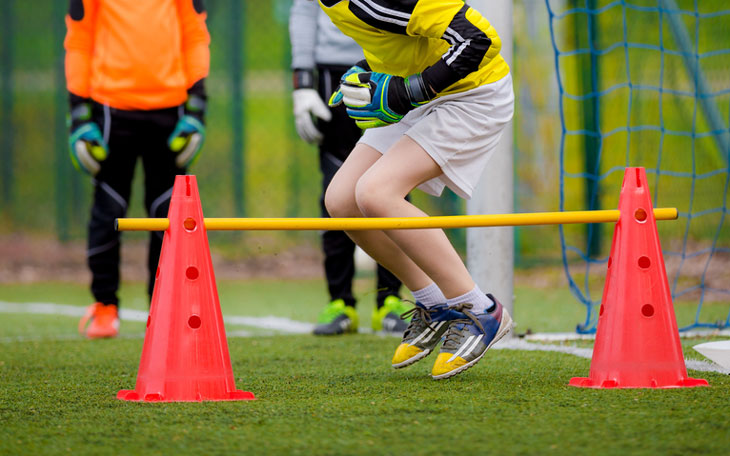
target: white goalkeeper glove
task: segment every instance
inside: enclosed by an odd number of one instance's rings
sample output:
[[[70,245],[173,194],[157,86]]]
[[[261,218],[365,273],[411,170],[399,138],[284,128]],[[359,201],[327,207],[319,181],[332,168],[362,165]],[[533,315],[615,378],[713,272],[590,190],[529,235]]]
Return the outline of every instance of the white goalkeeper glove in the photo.
[[[322,134],[315,125],[313,117],[316,117],[325,121],[331,120],[332,116],[331,111],[320,97],[316,90],[309,88],[301,88],[293,91],[293,111],[295,119],[295,124],[298,135],[306,142],[312,144],[319,144],[323,138]]]

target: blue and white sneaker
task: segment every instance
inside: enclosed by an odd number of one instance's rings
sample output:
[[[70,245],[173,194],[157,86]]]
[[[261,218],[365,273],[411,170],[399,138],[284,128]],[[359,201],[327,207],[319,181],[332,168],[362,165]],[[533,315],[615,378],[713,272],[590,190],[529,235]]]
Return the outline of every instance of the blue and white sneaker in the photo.
[[[473,304],[465,303],[452,307],[453,313],[462,314],[450,322],[449,328],[445,335],[443,344],[432,370],[432,378],[437,380],[451,377],[468,369],[477,363],[491,346],[507,334],[513,328],[514,324],[510,315],[503,307],[501,303],[488,293],[487,296],[496,304],[492,311],[474,315],[470,310]]]
[[[449,326],[451,321],[464,315],[459,312],[455,312],[444,304],[428,308],[416,301],[414,308],[402,314],[401,319],[412,318],[403,335],[402,341],[396,350],[392,360],[392,365],[395,369],[406,367],[428,356],[438,344]]]

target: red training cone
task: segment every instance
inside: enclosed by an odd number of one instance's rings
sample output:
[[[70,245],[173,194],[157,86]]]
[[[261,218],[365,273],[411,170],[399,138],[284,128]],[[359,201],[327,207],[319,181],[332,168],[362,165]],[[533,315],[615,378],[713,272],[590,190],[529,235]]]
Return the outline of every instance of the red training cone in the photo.
[[[570,386],[597,388],[668,388],[709,386],[707,380],[688,377],[684,360],[666,272],[644,168],[626,168],[619,203],[620,217],[615,227],[599,318],[589,377],[577,377],[570,380]]]
[[[252,393],[236,389],[234,380],[200,201],[195,176],[176,176],[168,215],[169,227],[165,232],[135,389],[118,391],[117,398],[123,400],[153,402],[243,400],[256,399]]]

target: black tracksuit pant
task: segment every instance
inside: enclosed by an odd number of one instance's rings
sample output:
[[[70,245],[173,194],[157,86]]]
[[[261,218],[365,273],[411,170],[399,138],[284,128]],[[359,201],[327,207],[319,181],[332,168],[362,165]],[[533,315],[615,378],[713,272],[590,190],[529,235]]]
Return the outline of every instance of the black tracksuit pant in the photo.
[[[329,217],[324,204],[324,194],[333,177],[356,144],[362,133],[361,129],[347,116],[344,104],[332,109],[332,118],[330,122],[318,121],[318,127],[323,135],[323,140],[319,147],[320,167],[322,174],[322,192],[320,200],[322,217]],[[343,299],[346,305],[355,306],[355,299],[352,293],[352,282],[355,272],[354,256],[355,244],[343,231],[325,231],[322,235],[322,244],[325,257],[324,264],[329,293],[332,300]],[[340,78],[350,67],[326,66],[318,65],[318,91],[323,100],[327,101],[339,84]],[[381,307],[385,298],[390,295],[399,295],[401,283],[391,272],[377,264],[377,307]]]
[[[95,176],[93,202],[88,229],[87,262],[92,274],[91,291],[96,301],[108,304],[119,304],[117,292],[120,282],[120,232],[115,230],[114,222],[116,218],[125,217],[130,199],[132,182],[137,161],[141,158],[144,171],[145,206],[150,217],[167,217],[172,188],[176,174],[185,174],[185,169],[178,168],[175,163],[175,154],[168,148],[167,141],[182,113],[180,107],[149,111],[122,111],[94,103],[92,110],[93,119],[102,131],[109,147],[109,157],[102,163],[99,173]],[[148,259],[148,292],[151,298],[163,236],[163,232],[150,232]]]

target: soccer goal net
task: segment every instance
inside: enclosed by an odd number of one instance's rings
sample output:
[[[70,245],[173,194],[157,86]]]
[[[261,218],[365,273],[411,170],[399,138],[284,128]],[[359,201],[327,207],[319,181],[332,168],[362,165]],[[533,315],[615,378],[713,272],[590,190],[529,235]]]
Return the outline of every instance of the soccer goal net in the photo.
[[[560,96],[560,112],[562,128],[560,155],[560,210],[616,209],[624,170],[628,166],[646,167],[654,207],[678,207],[680,220],[657,223],[679,327],[683,330],[705,327],[720,328],[730,327],[730,228],[728,218],[728,196],[730,177],[730,6],[721,0],[649,0],[621,1],[595,0],[546,0]],[[595,331],[612,234],[611,225],[562,226],[560,230],[564,267],[572,292],[587,308],[586,320],[577,326],[578,332],[589,333]]]

